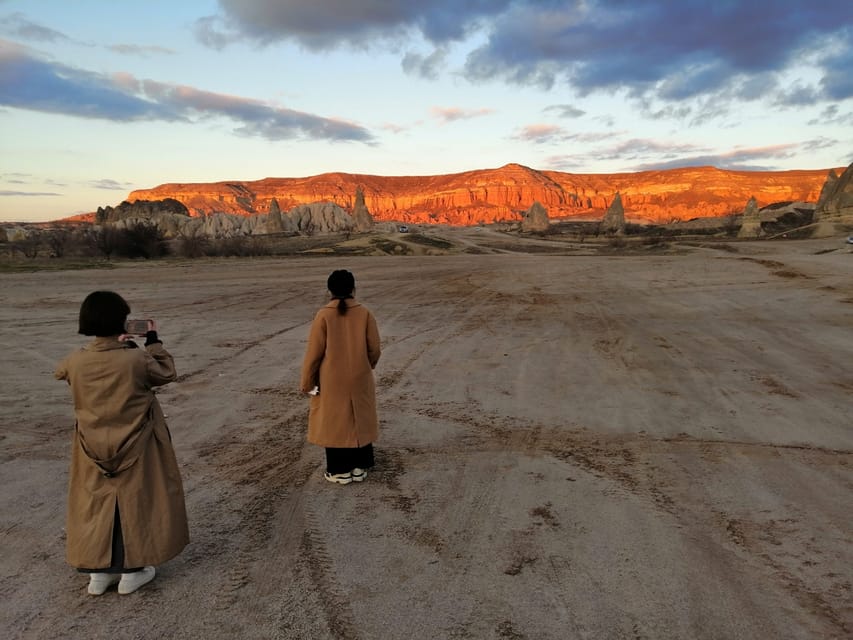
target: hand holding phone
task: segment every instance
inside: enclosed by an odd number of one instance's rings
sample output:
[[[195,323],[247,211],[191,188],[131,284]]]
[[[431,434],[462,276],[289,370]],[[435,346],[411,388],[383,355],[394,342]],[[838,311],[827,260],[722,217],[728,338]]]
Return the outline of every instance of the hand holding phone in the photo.
[[[140,336],[144,336],[149,330],[156,330],[154,321],[150,319],[130,319],[126,321],[125,330],[127,334]]]

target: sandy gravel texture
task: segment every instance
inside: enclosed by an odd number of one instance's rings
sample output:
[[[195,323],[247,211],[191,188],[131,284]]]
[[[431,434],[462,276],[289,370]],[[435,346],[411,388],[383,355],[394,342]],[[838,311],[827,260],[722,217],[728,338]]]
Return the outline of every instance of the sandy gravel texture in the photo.
[[[325,639],[528,638],[593,639],[850,638],[853,626],[853,255],[833,242],[737,243],[735,252],[687,246],[680,255],[495,255],[228,260],[126,265],[110,270],[2,274],[0,402],[0,598],[0,634],[5,638],[298,638]],[[64,564],[64,509],[72,413],[68,389],[51,378],[55,361],[86,341],[75,333],[79,302],[95,288],[112,288],[127,297],[137,317],[157,317],[181,378],[160,391],[184,475],[192,541],[181,556],[161,567],[156,580],[133,595],[87,596],[84,578]],[[307,403],[295,390],[310,320],[323,301],[326,275],[341,266],[355,271],[359,297],[377,316],[385,350],[376,372],[381,428],[376,470],[361,485],[333,486],[322,479],[323,451],[305,443]]]

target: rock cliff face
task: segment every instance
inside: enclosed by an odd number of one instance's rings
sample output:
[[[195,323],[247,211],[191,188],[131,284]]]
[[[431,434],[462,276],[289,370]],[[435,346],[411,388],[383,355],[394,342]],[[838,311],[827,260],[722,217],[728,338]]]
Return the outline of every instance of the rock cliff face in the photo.
[[[172,198],[184,204],[193,216],[220,212],[246,216],[270,212],[273,199],[283,212],[302,204],[333,202],[351,214],[354,210],[357,189],[362,189],[366,206],[376,221],[394,221],[464,225],[502,221],[518,221],[521,213],[537,201],[546,208],[551,219],[578,217],[600,219],[619,192],[627,221],[661,223],[702,217],[721,216],[741,211],[745,201],[754,196],[759,207],[781,201],[816,201],[826,178],[827,169],[778,172],[729,171],[708,167],[616,174],[574,174],[551,171],[539,171],[514,163],[500,168],[432,176],[389,177],[340,173],[331,173],[305,178],[268,178],[252,182],[176,183],[131,192],[128,201]]]

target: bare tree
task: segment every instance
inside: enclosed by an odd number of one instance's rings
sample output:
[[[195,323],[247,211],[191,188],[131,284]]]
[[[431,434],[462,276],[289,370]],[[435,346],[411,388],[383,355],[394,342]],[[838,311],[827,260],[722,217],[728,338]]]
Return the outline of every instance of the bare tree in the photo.
[[[21,251],[26,258],[35,259],[38,255],[42,247],[42,240],[40,232],[34,231],[15,243],[17,249]]]
[[[123,242],[123,238],[118,230],[112,227],[107,226],[103,226],[94,232],[94,243],[95,247],[99,253],[109,260],[113,254],[117,252]]]
[[[736,236],[740,228],[742,219],[742,213],[734,212],[727,216],[723,228],[726,235],[730,237]]]
[[[183,229],[179,231],[178,248],[179,255],[189,258],[198,258],[208,254],[211,248],[210,243],[207,237],[201,229],[200,225],[193,226],[185,225]]]
[[[51,252],[51,256],[58,258],[64,257],[71,243],[72,235],[70,229],[64,227],[50,230],[47,235],[47,241]]]
[[[124,231],[125,244],[121,248],[125,256],[131,258],[141,257],[147,259],[162,257],[168,253],[168,249],[164,232],[156,223],[148,221],[139,221],[130,225]]]

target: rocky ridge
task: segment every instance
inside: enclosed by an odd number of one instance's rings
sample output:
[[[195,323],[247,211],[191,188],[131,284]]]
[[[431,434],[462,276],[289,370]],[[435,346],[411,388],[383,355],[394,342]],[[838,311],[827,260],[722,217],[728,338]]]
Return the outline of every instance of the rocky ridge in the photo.
[[[172,183],[130,193],[127,201],[174,199],[184,204],[192,216],[226,213],[247,216],[270,213],[274,204],[281,211],[289,211],[302,204],[330,202],[349,212],[355,212],[357,190],[362,190],[364,204],[374,220],[463,225],[519,220],[519,215],[537,201],[545,207],[550,218],[600,219],[619,192],[626,221],[656,223],[729,215],[743,210],[743,203],[753,196],[759,207],[782,201],[817,201],[828,170],[807,170],[776,172],[731,171],[706,167],[614,174],[574,174],[552,171],[540,171],[514,163],[500,168],[441,175],[399,177],[341,173],[330,173],[301,178],[267,178],[255,181],[235,181],[211,183]]]
[[[166,237],[193,236],[201,235],[212,238],[274,234],[297,235],[312,235],[353,231],[357,226],[355,219],[338,205],[327,201],[300,205],[285,213],[272,206],[269,213],[250,216],[241,216],[219,212],[208,215],[191,217],[166,210],[157,211],[145,209],[145,213],[140,213],[132,206],[125,208],[125,215],[118,217],[113,216],[103,222],[117,229],[129,228],[138,223],[154,223],[162,229]]]

